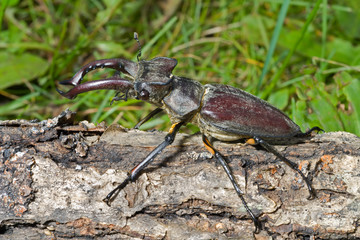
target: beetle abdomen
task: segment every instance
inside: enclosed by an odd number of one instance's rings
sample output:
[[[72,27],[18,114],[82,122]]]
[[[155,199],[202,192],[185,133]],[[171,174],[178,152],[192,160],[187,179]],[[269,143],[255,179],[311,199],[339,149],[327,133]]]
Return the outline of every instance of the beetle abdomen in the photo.
[[[281,111],[268,103],[242,90],[226,85],[219,85],[207,84],[205,87],[205,93],[202,102],[202,107],[198,119],[200,127],[206,133],[221,140],[234,140],[246,137],[251,137],[256,136],[266,138],[285,138],[294,136],[301,133],[299,126],[295,123]]]

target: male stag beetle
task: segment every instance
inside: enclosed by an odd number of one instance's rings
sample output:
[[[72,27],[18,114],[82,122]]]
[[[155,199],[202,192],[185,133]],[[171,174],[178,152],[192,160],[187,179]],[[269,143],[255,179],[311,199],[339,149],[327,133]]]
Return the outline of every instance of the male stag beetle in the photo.
[[[130,171],[127,178],[102,200],[109,205],[114,194],[124,188],[129,181],[134,181],[141,171],[166,147],[173,143],[175,137],[181,126],[190,123],[196,124],[200,128],[204,145],[211,154],[217,159],[224,169],[242,203],[255,224],[255,231],[261,229],[260,222],[248,206],[244,198],[244,193],[236,182],[228,164],[220,153],[214,148],[209,139],[213,138],[223,141],[233,141],[243,139],[248,143],[254,145],[259,145],[276,156],[288,165],[302,177],[306,184],[310,194],[311,199],[315,197],[315,192],[309,180],[299,169],[297,164],[290,161],[269,144],[289,139],[308,136],[314,131],[323,131],[318,127],[314,127],[306,132],[301,132],[300,127],[281,111],[268,103],[242,90],[230,86],[218,84],[209,84],[203,85],[196,81],[186,78],[172,75],[173,70],[177,64],[177,60],[165,57],[158,57],[148,61],[140,60],[141,52],[141,47],[135,32],[134,37],[139,45],[138,63],[123,59],[107,59],[94,61],[81,68],[72,79],[60,82],[60,84],[76,86],[67,92],[57,91],[63,96],[73,100],[78,94],[93,90],[106,89],[114,89],[123,95],[114,97],[113,101],[126,100],[131,97],[148,102],[158,107],[137,124],[136,128],[161,111],[165,110],[173,124],[163,142],[157,147],[139,164]],[[109,78],[79,84],[88,72],[98,68],[111,68],[126,74],[132,79],[128,80],[117,75]]]

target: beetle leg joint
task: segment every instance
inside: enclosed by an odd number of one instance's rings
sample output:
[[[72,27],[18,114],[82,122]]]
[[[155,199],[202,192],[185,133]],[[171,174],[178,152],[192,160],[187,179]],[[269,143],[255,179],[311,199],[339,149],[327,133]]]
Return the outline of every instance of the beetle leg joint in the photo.
[[[256,145],[262,142],[262,140],[261,139],[257,137],[252,137],[254,138],[250,138],[246,140],[246,143],[250,145]]]

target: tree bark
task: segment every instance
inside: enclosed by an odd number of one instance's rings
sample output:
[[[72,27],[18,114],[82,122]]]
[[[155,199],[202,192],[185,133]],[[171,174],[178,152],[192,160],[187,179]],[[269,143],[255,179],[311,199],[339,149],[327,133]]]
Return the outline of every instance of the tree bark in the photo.
[[[74,112],[66,111],[56,118],[40,122],[31,122],[22,120],[0,121],[0,239],[79,239],[222,239],[233,238],[240,239],[331,238],[360,238],[359,222],[360,214],[360,139],[351,133],[335,132],[319,134],[293,145],[275,145],[276,149],[293,162],[298,163],[302,171],[311,177],[318,197],[308,201],[308,191],[301,177],[272,154],[258,147],[237,143],[214,142],[214,146],[227,160],[242,190],[249,206],[262,223],[263,230],[254,235],[254,226],[225,173],[222,168],[204,147],[200,135],[178,134],[174,143],[163,151],[142,173],[135,182],[129,183],[115,198],[109,207],[102,200],[111,190],[125,179],[128,172],[164,140],[166,133],[154,131],[150,132],[124,129],[120,126],[96,126],[83,122],[78,125],[73,125]]]

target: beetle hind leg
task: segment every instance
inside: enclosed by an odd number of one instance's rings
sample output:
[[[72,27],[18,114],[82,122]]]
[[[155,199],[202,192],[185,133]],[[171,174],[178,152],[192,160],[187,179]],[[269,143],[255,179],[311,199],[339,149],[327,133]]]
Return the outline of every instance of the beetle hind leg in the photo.
[[[203,142],[208,151],[217,159],[224,169],[232,184],[238,196],[241,200],[245,208],[252,220],[255,226],[255,233],[258,233],[261,228],[261,223],[254,214],[248,206],[243,196],[244,194],[235,180],[235,178],[232,173],[229,166],[225,160],[219,152],[213,147],[208,139],[204,134],[202,137],[203,138]]]
[[[180,128],[184,123],[185,122],[181,122],[179,123],[173,124],[169,131],[169,133],[165,136],[165,140],[159,145],[141,162],[131,170],[126,179],[109,193],[103,200],[109,207],[111,205],[110,204],[113,198],[131,181],[135,181],[135,180],[142,170],[152,162],[159,153],[166,147],[172,144],[174,140],[176,135]]]
[[[309,191],[309,195],[308,199],[314,199],[316,196],[315,190],[312,186],[310,181],[298,167],[298,164],[295,163],[291,161],[285,157],[280,153],[272,146],[265,141],[258,137],[254,137],[247,140],[246,142],[252,145],[260,144],[263,148],[272,153],[282,161],[284,162],[302,177],[306,184]],[[308,131],[309,133],[312,131],[316,130],[321,129],[317,127],[313,128]]]
[[[298,137],[305,137],[310,136],[312,132],[316,131],[317,133],[321,132],[325,132],[324,130],[319,127],[315,126],[303,133],[300,133],[295,136]]]

